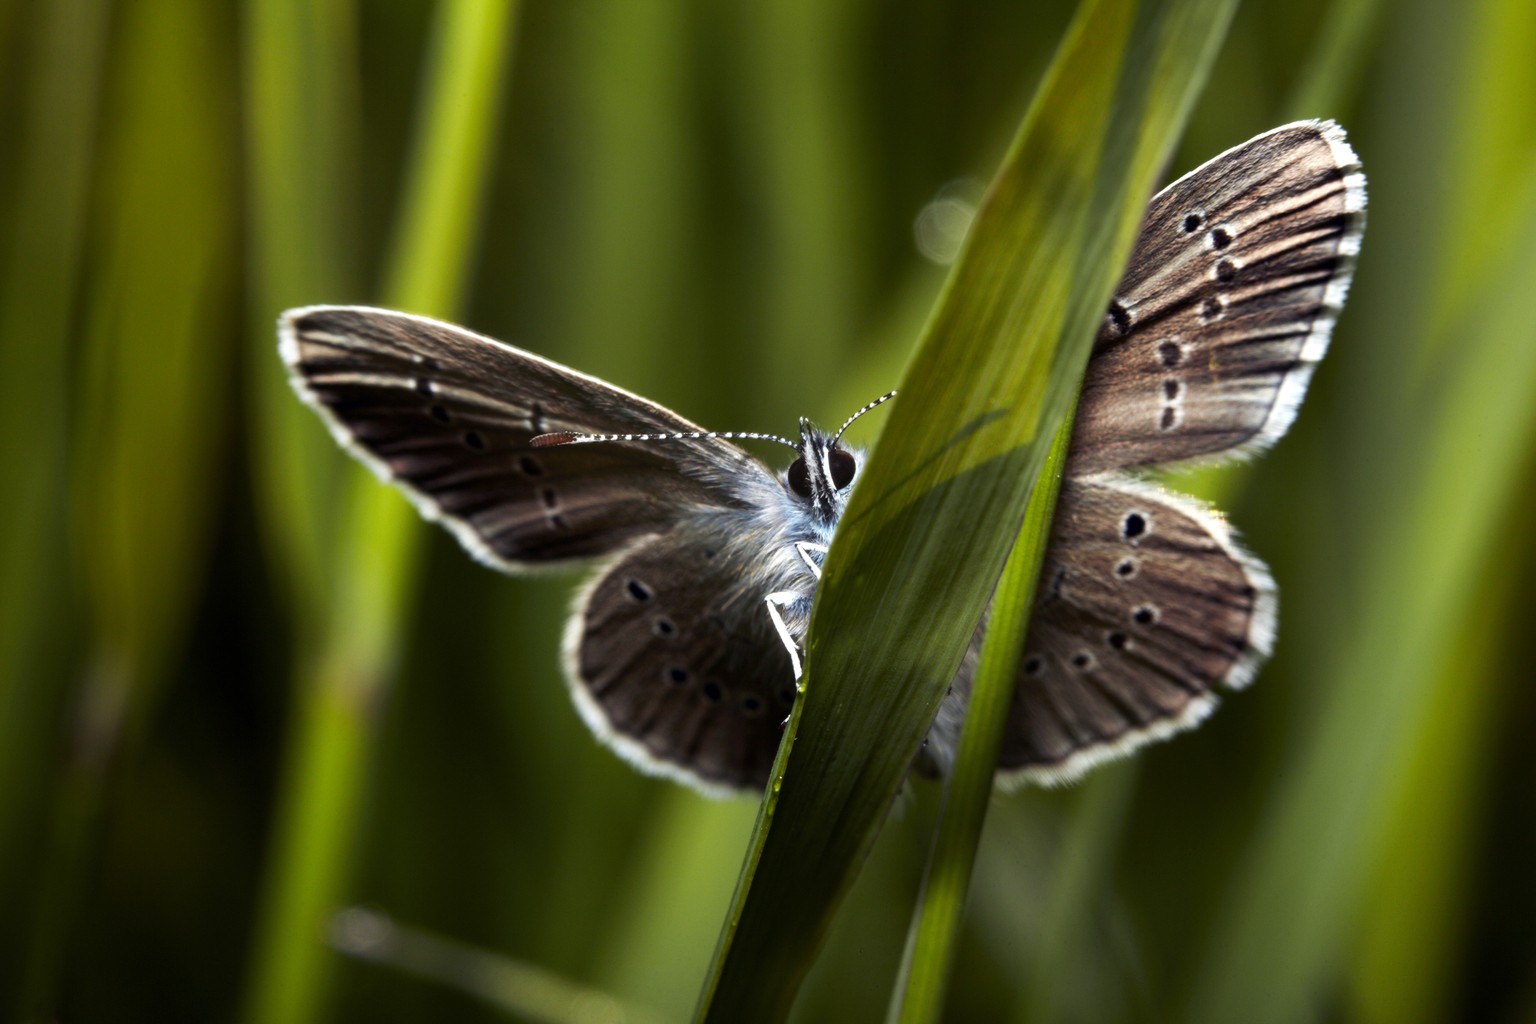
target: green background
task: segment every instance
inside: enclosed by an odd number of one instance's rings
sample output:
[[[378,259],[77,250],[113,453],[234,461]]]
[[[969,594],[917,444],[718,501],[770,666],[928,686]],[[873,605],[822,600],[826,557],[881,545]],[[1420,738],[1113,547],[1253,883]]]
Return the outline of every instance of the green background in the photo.
[[[556,654],[571,581],[504,579],[471,563],[442,531],[416,530],[284,389],[271,323],[283,307],[312,302],[373,302],[447,316],[645,394],[712,428],[792,432],[799,414],[832,424],[895,383],[946,273],[914,245],[914,219],[938,196],[978,199],[1073,11],[1071,3],[364,2],[9,0],[0,19],[0,663],[0,1015],[37,1020],[602,1020],[611,1011],[670,1021],[691,1012],[742,860],[755,802],[714,803],[634,773],[590,738],[566,698]],[[1061,792],[1029,791],[993,800],[947,1011],[950,1020],[1536,1020],[1536,757],[1528,634],[1536,563],[1528,515],[1536,485],[1536,16],[1528,0],[1249,4],[1241,9],[1167,177],[1286,119],[1333,116],[1347,127],[1370,180],[1369,228],[1351,302],[1292,434],[1262,461],[1176,483],[1219,499],[1282,586],[1280,641],[1275,659],[1201,730]],[[879,1019],[889,998],[938,800],[919,784],[885,830],[795,1008],[802,1021]],[[325,919],[358,905],[463,947],[347,914],[341,938],[390,964],[359,962],[326,946]]]

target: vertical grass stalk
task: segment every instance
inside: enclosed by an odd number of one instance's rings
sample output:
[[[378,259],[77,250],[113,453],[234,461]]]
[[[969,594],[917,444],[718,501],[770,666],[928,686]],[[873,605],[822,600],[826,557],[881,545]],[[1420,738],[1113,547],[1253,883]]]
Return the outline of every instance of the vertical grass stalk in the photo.
[[[329,562],[332,585],[327,623],[315,662],[300,668],[298,725],[284,779],[272,872],[258,937],[246,1017],[252,1021],[316,1019],[323,1003],[325,974],[331,955],[323,943],[326,919],[345,899],[381,709],[394,677],[416,563],[419,528],[409,504],[355,467],[348,482],[337,557]],[[516,5],[512,0],[455,0],[440,9],[399,224],[389,260],[389,302],[447,316],[461,296],[481,210],[503,83],[509,65]]]

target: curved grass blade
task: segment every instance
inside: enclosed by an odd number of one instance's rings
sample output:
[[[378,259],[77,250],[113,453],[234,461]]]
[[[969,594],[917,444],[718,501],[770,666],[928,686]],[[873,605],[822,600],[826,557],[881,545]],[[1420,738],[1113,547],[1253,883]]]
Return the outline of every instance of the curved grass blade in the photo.
[[[1055,497],[1071,434],[1071,413],[1062,423],[1045,470],[1026,510],[1024,523],[993,598],[994,622],[1018,623],[1012,632],[990,629],[983,649],[955,768],[949,783],[898,989],[902,1001],[898,1018],[906,1024],[939,1019],[957,947],[962,913],[980,838],[1007,710],[1011,702],[1036,583],[1049,536]],[[1145,125],[1131,166],[1145,175],[1154,174],[1169,152],[1205,79],[1236,8],[1235,0],[1196,1],[1148,7],[1134,33],[1119,85],[1118,121],[1126,126]],[[1150,178],[1117,180],[1114,167],[1100,170],[1101,188],[1120,188],[1117,197],[1100,193],[1099,203],[1133,202],[1153,186]],[[1120,214],[1140,222],[1140,208],[1132,206]],[[1126,254],[1120,251],[1110,265],[1120,267]]]
[[[948,778],[934,840],[888,1018],[905,1024],[938,1019],[941,1014],[995,770],[1008,706],[1012,701],[1026,630],[990,630],[984,644],[952,777]],[[1062,423],[1036,490],[1031,497],[1019,537],[1003,571],[992,606],[995,622],[1027,623],[1050,528],[1072,426],[1070,416]]]
[[[839,527],[838,541],[829,556],[809,639],[807,694],[796,708],[700,1005],[700,1020],[780,1020],[785,1014],[908,769],[1008,555],[1048,448],[1075,395],[1093,335],[1204,61],[1188,60],[1220,35],[1226,3],[1087,2],[995,179],[908,372],[885,434]]]
[[[623,1001],[603,991],[580,985],[544,968],[397,923],[383,915],[359,906],[339,911],[331,921],[331,945],[350,956],[436,982],[478,1000],[518,1020],[546,1024],[589,1024],[594,1021],[611,1021],[629,1024],[662,1024],[664,1018],[644,1008]]]

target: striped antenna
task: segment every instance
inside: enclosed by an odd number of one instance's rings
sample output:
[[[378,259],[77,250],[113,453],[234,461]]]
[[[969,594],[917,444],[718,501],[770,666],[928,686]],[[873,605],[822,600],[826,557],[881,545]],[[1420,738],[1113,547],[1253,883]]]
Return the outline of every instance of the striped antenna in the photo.
[[[543,434],[533,437],[530,442],[532,447],[549,447],[562,445],[622,441],[663,441],[689,439],[749,439],[774,441],[798,451],[798,445],[778,435],[752,432],[698,432],[627,434],[586,434],[563,431]]]
[[[832,442],[835,446],[846,430],[861,416],[896,396],[897,392],[893,390],[869,403],[854,413],[842,426],[834,437]]]

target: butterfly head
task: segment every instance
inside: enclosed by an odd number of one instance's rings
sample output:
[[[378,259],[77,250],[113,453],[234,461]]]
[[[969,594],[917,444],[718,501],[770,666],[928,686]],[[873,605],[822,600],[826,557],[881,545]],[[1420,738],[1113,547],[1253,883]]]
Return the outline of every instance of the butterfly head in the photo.
[[[796,448],[798,456],[785,473],[785,483],[792,495],[805,504],[817,519],[830,523],[839,518],[859,468],[859,457],[840,444],[840,436],[818,430],[803,417],[800,422],[800,441]]]
[[[870,403],[853,414],[834,435],[815,429],[804,416],[800,421],[800,442],[796,445],[797,457],[785,473],[784,483],[794,497],[805,504],[817,519],[830,525],[840,517],[862,463],[862,452],[842,446],[841,438],[851,424],[865,413],[893,397],[896,392],[891,392]]]

